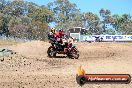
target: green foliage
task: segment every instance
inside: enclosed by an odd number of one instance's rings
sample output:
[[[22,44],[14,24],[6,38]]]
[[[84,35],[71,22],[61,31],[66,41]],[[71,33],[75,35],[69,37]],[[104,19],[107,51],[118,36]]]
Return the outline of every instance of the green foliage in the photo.
[[[29,2],[21,0],[0,0],[0,35],[5,34],[3,35],[18,37],[20,38],[35,39],[45,40],[47,37],[47,33],[50,29],[50,27],[49,25],[54,23],[56,29],[63,28],[67,33],[67,30],[73,27],[83,27],[89,30],[87,34],[89,35],[98,34],[96,35],[104,34],[108,34],[112,35],[117,34],[124,34],[128,35],[132,34],[132,20],[131,15],[130,15],[126,13],[121,15],[116,14],[112,15],[111,11],[107,9],[102,9],[99,11],[100,15],[100,18],[98,15],[91,12],[87,12],[81,13],[79,8],[75,5],[77,4],[72,3],[68,0],[56,0],[53,2],[49,2],[46,7],[45,5],[40,6],[32,2]],[[111,27],[107,26],[108,24],[112,26]],[[104,19],[100,19],[101,16]]]
[[[38,8],[34,7],[34,10],[31,11],[31,9],[29,13],[28,12],[28,17],[32,18],[34,20],[38,21],[38,20],[42,22],[43,23],[47,23],[52,22],[54,13],[51,11],[47,9],[49,8],[43,7],[36,7]],[[32,7],[32,9],[33,9],[33,8]]]
[[[4,1],[0,1],[0,13],[0,34],[4,34],[10,36],[18,37],[20,38],[37,39],[45,39],[47,34],[46,34],[49,29],[48,23],[52,22],[53,20],[53,15],[55,14],[46,7],[44,6],[39,6],[34,3],[30,2],[18,1],[6,1],[2,0]]]
[[[80,20],[81,17],[77,17],[80,16],[80,12],[76,5],[72,3],[71,3],[67,0],[57,0],[53,2],[50,2],[48,5],[48,7],[49,9],[54,12],[54,21],[56,24],[56,28],[62,28],[66,30],[67,28],[71,28],[66,24],[74,24],[75,22],[75,20]]]
[[[114,30],[110,29],[108,29],[107,31],[106,29],[106,34],[111,35],[115,35],[116,34]]]
[[[132,20],[130,15],[128,14],[124,14],[121,16],[117,15],[113,15],[113,23],[112,24],[114,28],[115,28],[119,35],[120,34],[124,34],[128,35],[132,34]]]

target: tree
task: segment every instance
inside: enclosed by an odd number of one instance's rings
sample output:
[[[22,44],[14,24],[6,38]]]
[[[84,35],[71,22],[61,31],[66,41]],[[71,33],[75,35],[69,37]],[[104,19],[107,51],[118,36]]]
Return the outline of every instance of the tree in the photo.
[[[113,20],[111,16],[111,11],[107,9],[101,9],[99,12],[101,17],[103,17],[103,21],[100,21],[102,22],[100,23],[104,25],[102,26],[104,34],[105,34],[106,30],[108,29],[107,26],[107,25],[112,23],[113,21]]]
[[[96,34],[98,35],[104,33],[101,31],[103,31],[100,25],[100,21],[99,17],[95,14],[91,12],[86,12],[88,13],[83,13],[83,20],[85,25],[83,26],[88,29],[88,33],[89,35]]]
[[[1,12],[0,15],[0,33],[1,35],[4,34],[7,36],[9,35],[8,25],[10,18],[10,16],[2,14]]]
[[[33,39],[46,40],[48,31],[50,28],[48,25],[49,24],[45,24],[40,21],[33,21],[31,26],[30,26],[32,30],[32,33]]]
[[[102,9],[99,11],[100,15],[102,18],[100,19],[97,14],[95,14],[91,12],[87,12],[81,13],[79,8],[78,8],[76,4],[72,3],[68,0],[56,0],[53,2],[49,2],[46,7],[45,5],[40,6],[32,2],[25,1],[21,0],[0,0],[0,35],[4,34],[4,35],[8,36],[8,35],[17,37],[21,38],[45,40],[47,37],[47,32],[49,31],[50,27],[49,25],[54,23],[55,28],[60,29],[58,28],[63,28],[67,33],[67,29],[69,29],[73,27],[86,27],[84,28],[88,29],[88,34],[91,35],[95,34],[96,35],[104,34],[108,34],[112,35],[116,33],[121,34],[132,34],[132,20],[131,15],[127,14],[118,15],[118,14],[111,15],[111,11],[107,9]]]
[[[91,12],[86,12],[88,13],[83,13],[83,18],[85,21],[85,27],[87,28],[91,25],[95,24],[95,23],[99,22],[99,17],[95,14],[94,14]]]
[[[38,20],[42,22],[43,23],[49,23],[53,21],[53,19],[54,13],[47,8],[48,7],[43,6],[39,7],[41,6],[37,6],[31,3],[29,3],[28,7],[29,5],[28,10],[28,15],[27,13],[28,17],[29,17],[33,19],[34,20],[38,21]]]
[[[111,15],[111,11],[107,9],[103,9],[103,8],[99,11],[100,15],[100,16],[105,17],[106,16],[110,16]]]
[[[48,8],[53,11],[55,15],[54,16],[54,21],[56,24],[56,28],[58,29],[59,28],[63,28],[65,31],[68,27],[67,23],[68,24],[72,24],[72,26],[76,25],[75,19],[76,20],[80,20],[81,17],[78,16],[80,16],[80,12],[76,5],[77,4],[70,3],[69,0],[57,0],[53,2],[51,2],[48,4]],[[78,25],[78,22],[77,23]]]
[[[8,14],[9,16],[9,14],[13,16],[24,16],[26,14],[27,8],[26,9],[27,5],[23,0],[19,1],[15,0],[14,1],[10,2],[12,1],[8,1],[5,5],[7,5],[3,8],[2,12],[5,14]]]
[[[112,29],[107,29],[106,32],[106,34],[111,35],[115,35],[117,33]]]
[[[125,35],[129,34],[132,34],[131,31],[132,31],[131,28],[131,24],[132,20],[130,15],[128,14],[124,14],[121,16],[117,15],[113,15],[113,24],[112,24],[114,28],[115,28],[119,35],[120,34],[127,34]]]

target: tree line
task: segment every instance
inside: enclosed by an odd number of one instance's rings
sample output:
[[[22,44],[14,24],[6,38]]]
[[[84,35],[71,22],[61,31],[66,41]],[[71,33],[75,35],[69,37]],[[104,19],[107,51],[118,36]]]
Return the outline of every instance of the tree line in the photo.
[[[93,35],[93,34],[97,35],[104,34],[108,34],[112,35],[117,34],[128,35],[132,34],[132,16],[129,14],[125,13],[121,15],[116,14],[112,14],[110,10],[106,9],[100,9],[99,14],[101,15],[99,16],[92,12],[84,12],[82,13],[75,3],[72,3],[68,0],[55,0],[54,2],[50,2],[46,5],[37,5],[36,3],[20,0],[6,1],[8,0],[0,0],[0,35],[12,36],[20,38],[32,39],[36,39],[43,40],[47,39],[47,33],[48,33],[50,29],[50,25],[54,25],[56,29],[62,28],[66,31],[71,28],[74,27],[83,27],[87,29],[88,29],[87,35]]]

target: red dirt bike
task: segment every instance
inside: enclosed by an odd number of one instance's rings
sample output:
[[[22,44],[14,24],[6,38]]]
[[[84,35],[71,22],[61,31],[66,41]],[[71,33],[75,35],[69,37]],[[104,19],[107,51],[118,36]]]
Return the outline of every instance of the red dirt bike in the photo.
[[[64,44],[68,46],[68,48],[64,49],[65,46],[52,43],[51,42],[53,40],[50,40],[51,46],[49,47],[47,51],[48,57],[52,58],[57,56],[55,55],[58,54],[63,54],[68,56],[66,57],[69,57],[71,59],[78,59],[79,57],[79,52],[76,47],[76,44],[74,43],[69,43],[71,44],[66,43],[68,44]]]

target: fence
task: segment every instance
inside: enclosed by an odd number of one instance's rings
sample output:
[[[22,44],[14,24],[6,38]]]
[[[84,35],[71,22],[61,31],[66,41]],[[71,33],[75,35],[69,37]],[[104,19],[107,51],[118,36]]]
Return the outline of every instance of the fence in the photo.
[[[101,41],[111,42],[112,41],[123,42],[127,42],[125,41],[130,42],[132,42],[132,35],[92,35],[88,36],[83,36],[83,41],[92,41],[90,42],[95,41],[96,37],[100,37],[98,38],[103,40]]]

